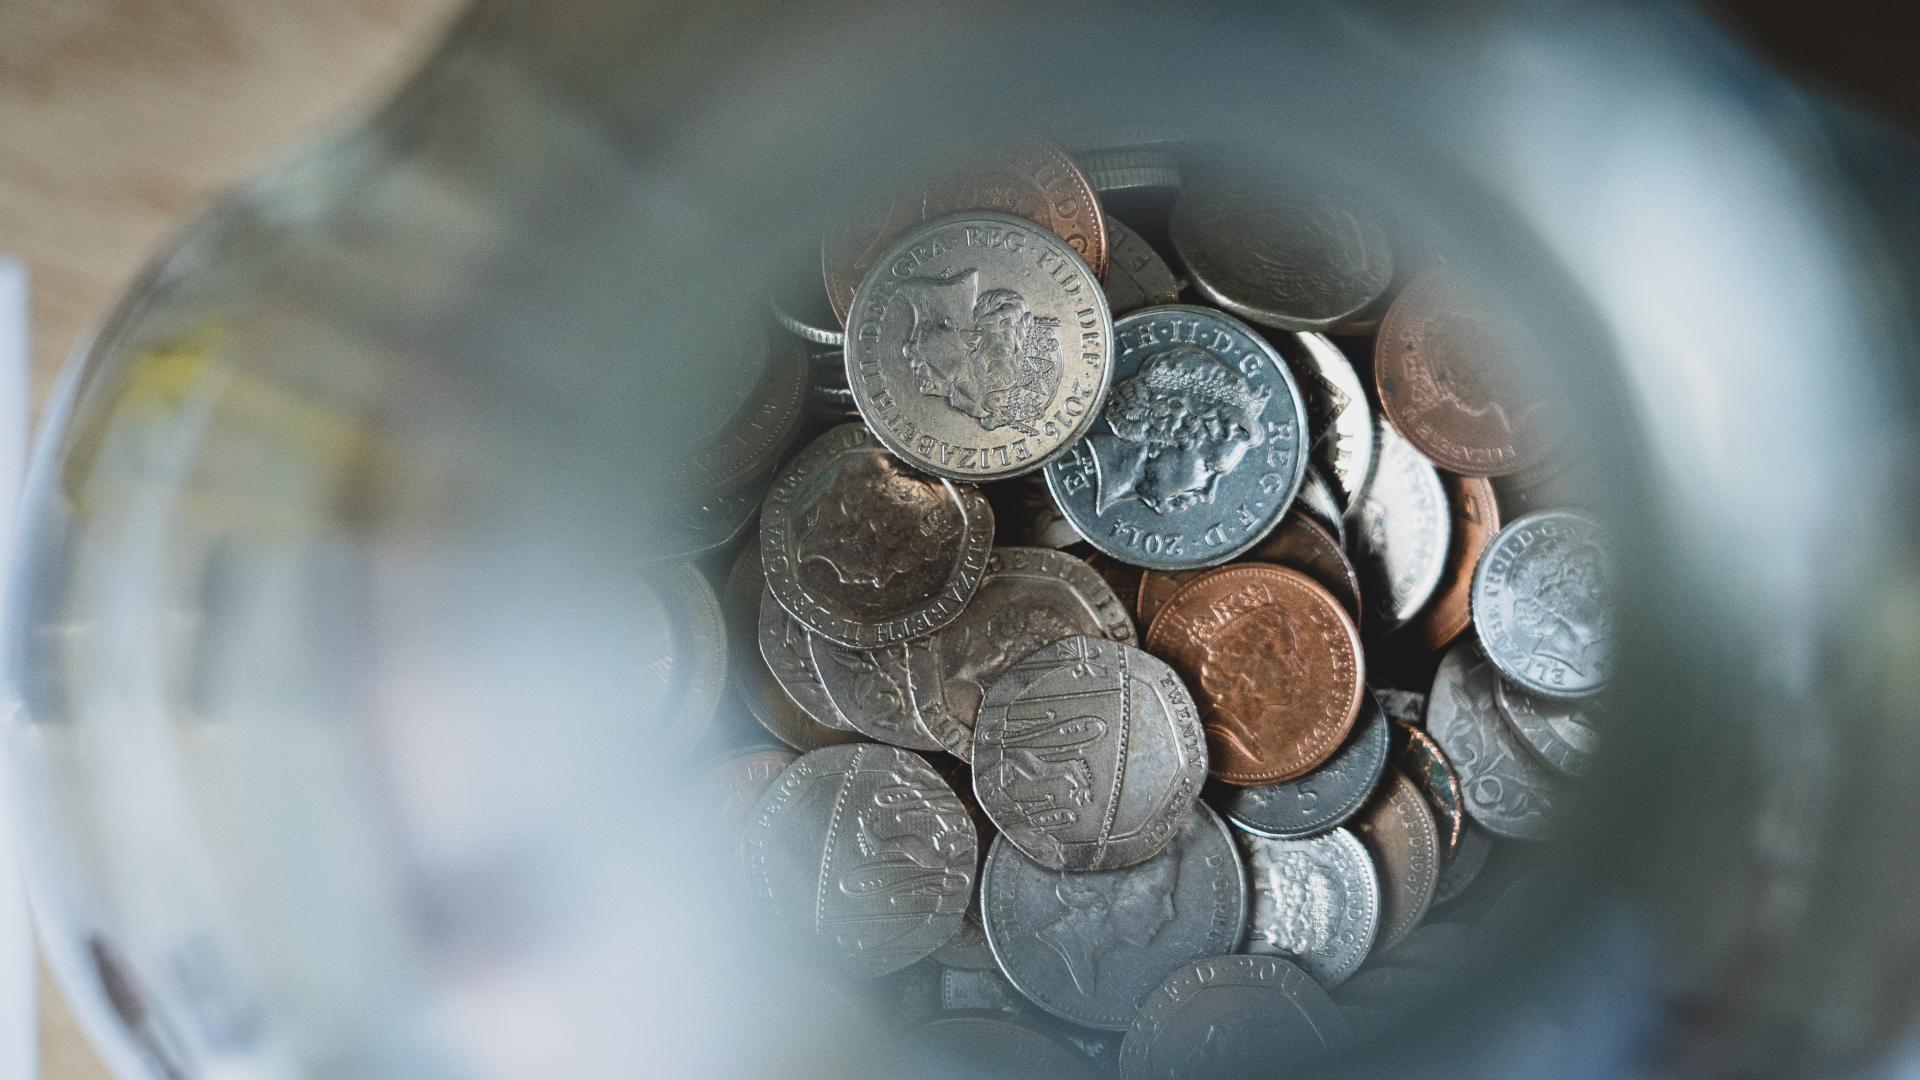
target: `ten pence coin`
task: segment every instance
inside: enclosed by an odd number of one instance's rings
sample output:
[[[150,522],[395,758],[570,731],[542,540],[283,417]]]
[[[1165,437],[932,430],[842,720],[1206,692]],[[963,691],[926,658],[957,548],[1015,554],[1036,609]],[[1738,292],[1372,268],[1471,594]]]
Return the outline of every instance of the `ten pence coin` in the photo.
[[[1123,1041],[1119,1063],[1122,1080],[1226,1080],[1274,1075],[1287,1067],[1320,1057],[1344,1044],[1350,1036],[1344,1012],[1301,966],[1275,956],[1232,955],[1215,957],[1186,966],[1170,976],[1146,1001]]]
[[[1357,627],[1329,592],[1298,571],[1259,563],[1223,567],[1188,583],[1168,601],[1149,628],[1146,647],[1190,679],[1206,726],[1211,774],[1224,782],[1243,785],[1270,784],[1302,776],[1330,758],[1344,742],[1358,715],[1365,692],[1362,655]]]

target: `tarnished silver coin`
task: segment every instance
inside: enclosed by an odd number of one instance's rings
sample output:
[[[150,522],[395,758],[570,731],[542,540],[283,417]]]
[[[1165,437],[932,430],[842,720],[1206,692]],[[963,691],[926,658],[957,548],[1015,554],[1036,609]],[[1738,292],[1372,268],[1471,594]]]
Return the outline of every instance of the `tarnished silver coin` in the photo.
[[[941,974],[941,1007],[948,1011],[994,1011],[1019,1016],[1037,1015],[1036,1008],[996,969],[964,969],[948,967]]]
[[[1132,866],[1154,857],[1187,825],[1207,772],[1207,749],[1196,703],[1169,665],[1135,647],[1103,638],[1076,634],[1028,652],[989,685],[981,699],[974,734],[974,789],[980,804],[1007,841],[1043,868],[1081,872]]]
[[[1269,336],[1293,370],[1303,392],[1308,411],[1311,464],[1335,487],[1343,515],[1355,511],[1372,477],[1376,455],[1376,424],[1365,386],[1346,355],[1323,334],[1275,332]]]
[[[940,631],[906,645],[907,669],[913,706],[925,728],[947,751],[968,762],[973,759],[974,723],[984,694],[1015,662],[1046,644],[1076,635],[1089,635],[1132,645],[1139,641],[1130,613],[1104,578],[1082,560],[1058,551],[1031,547],[998,547],[991,552],[983,582],[961,617]]]
[[[1100,280],[1069,244],[1041,225],[1010,215],[978,212],[937,219],[908,231],[876,260],[857,288],[848,320],[847,372],[860,412],[881,442],[914,467],[948,479],[982,481],[1013,476],[1042,467],[1080,438],[1097,418],[1111,381],[1114,357],[1113,325]]]
[[[836,717],[814,673],[806,631],[778,603],[767,589],[756,544],[744,545],[727,578],[724,604],[730,633],[731,673],[735,692],[765,729],[784,743],[802,752],[857,739],[857,735]],[[818,709],[832,724],[815,719],[811,709]]]
[[[1426,693],[1383,687],[1372,688],[1372,693],[1388,720],[1405,723],[1411,726],[1424,728],[1427,699]]]
[[[716,715],[726,679],[728,636],[719,601],[705,577],[687,563],[650,566],[638,574],[623,629],[627,632],[625,646],[637,675],[636,702],[659,761],[678,760],[692,751],[707,734]]]
[[[977,862],[976,831],[959,799],[927,763],[907,750],[858,743],[812,751],[787,768],[763,796],[746,823],[742,845],[750,884],[776,928],[806,940],[838,969],[855,976],[872,977],[899,970],[929,955],[958,930],[972,890]]]
[[[1258,836],[1279,839],[1297,839],[1325,832],[1352,817],[1365,803],[1386,769],[1390,747],[1390,728],[1372,694],[1363,695],[1361,711],[1350,734],[1331,759],[1309,773],[1292,781],[1233,789],[1225,813],[1236,826]]]
[[[1272,346],[1239,321],[1206,308],[1169,305],[1138,310],[1115,323],[1118,351],[1112,396],[1095,424],[1069,454],[1046,468],[1049,488],[1068,519],[1095,548],[1121,561],[1151,569],[1174,570],[1216,565],[1247,551],[1278,523],[1300,487],[1307,464],[1305,404],[1291,374]]]
[[[993,534],[992,511],[977,487],[937,479],[912,471],[881,447],[862,424],[845,424],[827,431],[786,464],[771,487],[761,513],[760,548],[767,584],[782,606],[814,633],[855,648],[875,648],[929,634],[958,616],[980,581]]]
[[[1432,904],[1442,866],[1443,850],[1434,813],[1415,784],[1396,769],[1390,769],[1374,799],[1350,825],[1372,856],[1381,883],[1382,915],[1378,941],[1380,949],[1392,948],[1417,926]]]
[[[1494,841],[1485,830],[1469,821],[1463,830],[1461,842],[1444,869],[1436,889],[1434,902],[1435,906],[1447,903],[1463,894],[1484,868],[1493,850]]]
[[[1344,1012],[1302,967],[1276,956],[1233,955],[1209,958],[1180,968],[1147,998],[1122,1043],[1119,1064],[1122,1080],[1227,1080],[1280,1075],[1342,1046],[1350,1038]]]
[[[872,650],[849,648],[814,635],[809,641],[815,668],[833,708],[853,729],[878,741],[913,750],[938,751],[942,745],[926,729],[914,707],[909,689],[906,646],[900,644]]]
[[[997,1011],[948,1012],[919,1025],[914,1032],[918,1042],[930,1054],[932,1071],[919,1075],[982,1078],[1028,1076],[1062,1080],[1095,1080],[1096,1074],[1083,1051],[1063,1038]]]
[[[1461,782],[1465,809],[1470,819],[1498,836],[1533,841],[1548,838],[1553,805],[1561,796],[1561,782],[1527,750],[1500,714],[1495,695],[1499,676],[1472,641],[1461,641],[1450,649],[1437,668],[1427,710],[1427,728],[1452,764]]]
[[[1388,425],[1380,421],[1378,462],[1372,479],[1354,516],[1355,529],[1349,544],[1370,611],[1378,629],[1387,631],[1408,621],[1423,608],[1439,586],[1446,570],[1452,523],[1445,491],[1435,467]]]
[[[1110,257],[1104,287],[1112,316],[1116,318],[1144,307],[1177,303],[1181,285],[1162,257],[1134,230],[1110,217],[1107,222]]]
[[[763,660],[786,698],[801,709],[811,722],[824,728],[852,734],[854,729],[834,706],[823,684],[812,654],[812,635],[786,610],[763,584],[758,623],[758,645]],[[786,741],[791,725],[779,717],[779,726],[769,723],[770,730]],[[850,740],[827,737],[820,745]],[[819,746],[801,746],[803,750],[817,749]]]
[[[1347,514],[1331,482],[1316,468],[1310,463],[1296,500],[1297,505],[1336,536],[1345,547],[1347,542],[1346,521]]]
[[[1505,680],[1496,680],[1495,700],[1502,713],[1527,746],[1548,765],[1569,776],[1582,776],[1589,770],[1599,749],[1599,735],[1590,721],[1590,709],[1567,701],[1540,697],[1526,693]]]
[[[1359,969],[1375,939],[1381,918],[1381,888],[1372,859],[1358,839],[1348,830],[1338,828],[1310,838],[1293,840],[1271,839],[1240,831],[1237,835],[1247,865],[1251,894],[1247,951],[1289,956],[1326,989],[1339,984]]]
[[[1593,519],[1572,511],[1550,510],[1527,514],[1504,527],[1485,552],[1474,575],[1471,596],[1473,623],[1485,654],[1503,674],[1528,691],[1554,698],[1578,698],[1598,693],[1612,673],[1614,651],[1612,593],[1616,573],[1604,529]]]
[[[1220,168],[1189,175],[1172,212],[1168,228],[1176,254],[1198,290],[1223,309],[1261,325],[1296,331],[1322,331],[1334,328],[1362,313],[1385,293],[1393,278],[1392,248],[1385,229],[1373,211],[1347,192],[1266,171]]]
[[[1242,862],[1223,821],[1197,802],[1173,842],[1151,860],[1125,869],[1080,873],[1050,870],[1026,858],[1004,836],[994,842],[982,880],[984,916],[989,942],[1007,977],[1028,999],[1057,1016],[1089,1027],[1125,1031],[1147,995],[1175,969],[1199,959],[1233,951],[1240,942],[1246,920],[1247,886]]]

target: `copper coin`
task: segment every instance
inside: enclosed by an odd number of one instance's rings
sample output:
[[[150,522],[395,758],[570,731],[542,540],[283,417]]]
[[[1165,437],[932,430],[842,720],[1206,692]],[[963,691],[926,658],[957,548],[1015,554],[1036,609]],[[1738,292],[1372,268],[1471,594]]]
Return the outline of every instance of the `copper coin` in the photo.
[[[1373,857],[1381,880],[1382,918],[1375,948],[1382,951],[1392,948],[1417,926],[1432,904],[1443,863],[1442,846],[1434,812],[1416,785],[1397,769],[1392,769],[1371,803],[1347,826],[1360,837]]]
[[[910,228],[935,218],[966,211],[996,211],[1022,217],[1050,230],[1067,242],[1099,278],[1105,276],[1108,260],[1108,236],[1101,206],[1087,177],[1069,156],[1053,145],[1037,140],[1022,140],[975,164],[936,179],[918,191],[901,193],[830,231],[823,244],[822,260],[829,302],[844,325],[858,284],[881,253]]]
[[[1470,625],[1470,598],[1473,575],[1481,556],[1501,527],[1501,517],[1493,485],[1487,478],[1440,474],[1451,512],[1452,521],[1446,568],[1437,591],[1420,614],[1395,632],[1406,644],[1430,652],[1438,652],[1457,638]]]
[[[1244,556],[1242,560],[1270,563],[1302,571],[1333,594],[1357,621],[1361,610],[1360,587],[1357,574],[1337,540],[1325,527],[1295,508],[1268,537]],[[1142,625],[1149,625],[1168,599],[1182,586],[1208,570],[1163,571],[1143,570],[1135,600],[1135,611]]]
[[[1395,765],[1415,782],[1426,796],[1433,812],[1446,859],[1450,859],[1461,843],[1466,821],[1461,783],[1457,774],[1436,741],[1422,728],[1396,720],[1392,726],[1392,742]]]
[[[1383,320],[1375,347],[1375,377],[1382,408],[1397,431],[1437,465],[1454,472],[1474,476],[1506,475],[1538,466],[1551,451],[1554,425],[1538,375],[1549,368],[1543,347],[1514,320],[1446,267],[1435,267],[1413,280],[1393,303]]]
[[[1169,599],[1148,629],[1146,646],[1186,677],[1199,704],[1207,736],[1211,776],[1240,786],[1267,784],[1298,778],[1329,759],[1344,741],[1358,715],[1365,690],[1361,644],[1356,624],[1330,592],[1299,571],[1265,564],[1243,564],[1215,569],[1186,584]]]

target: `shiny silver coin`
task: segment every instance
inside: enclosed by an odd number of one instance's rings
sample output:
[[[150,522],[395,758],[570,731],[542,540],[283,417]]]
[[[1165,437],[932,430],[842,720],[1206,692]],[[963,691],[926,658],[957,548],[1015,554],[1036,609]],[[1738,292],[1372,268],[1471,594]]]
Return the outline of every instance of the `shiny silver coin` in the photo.
[[[1434,814],[1416,784],[1396,769],[1391,769],[1374,799],[1350,825],[1372,856],[1381,883],[1382,911],[1377,947],[1387,950],[1405,938],[1422,920],[1433,902],[1444,852]]]
[[[917,1043],[928,1052],[930,1071],[908,1075],[979,1078],[1028,1076],[1062,1080],[1094,1080],[1096,1073],[1084,1053],[1067,1040],[1002,1013],[987,1011],[945,1013],[918,1026],[913,1033]]]
[[[1276,1075],[1294,1069],[1344,1045],[1349,1037],[1345,1014],[1301,966],[1276,956],[1217,956],[1188,965],[1173,974],[1147,998],[1122,1043],[1118,1074],[1125,1080],[1228,1080]]]
[[[854,729],[835,707],[827,693],[812,655],[812,635],[778,601],[763,585],[758,620],[758,645],[762,657],[781,690],[812,722],[825,728],[852,733]],[[786,739],[782,729],[769,724],[774,733]]]
[[[1385,687],[1372,689],[1372,693],[1388,720],[1401,722],[1424,729],[1427,703],[1427,694]]]
[[[1110,217],[1107,221],[1109,264],[1104,286],[1111,313],[1116,318],[1147,306],[1171,304],[1177,302],[1181,286],[1173,272],[1160,255],[1137,232]]]
[[[1461,641],[1450,649],[1437,669],[1427,708],[1427,729],[1442,748],[1460,778],[1465,809],[1470,819],[1498,836],[1528,841],[1548,838],[1554,803],[1562,796],[1562,783],[1528,751],[1501,715],[1495,698],[1498,674],[1472,641]]]
[[[1355,318],[1383,295],[1393,278],[1392,248],[1383,225],[1371,210],[1345,193],[1304,184],[1268,172],[1212,169],[1188,176],[1169,221],[1171,243],[1197,289],[1223,309],[1262,325],[1297,331],[1326,331]]]
[[[1484,554],[1474,575],[1471,593],[1472,619],[1485,654],[1503,674],[1530,692],[1556,698],[1578,698],[1598,693],[1612,673],[1614,644],[1611,590],[1616,573],[1604,528],[1587,516],[1564,509],[1531,513],[1505,525]]]
[[[1565,775],[1577,777],[1585,774],[1591,767],[1599,748],[1598,732],[1590,722],[1590,710],[1575,703],[1528,694],[1505,680],[1496,680],[1496,702],[1502,714],[1527,746],[1544,762]]]
[[[726,682],[728,634],[717,596],[703,575],[687,563],[649,567],[635,579],[623,631],[628,639],[622,644],[637,673],[636,704],[659,761],[679,760],[694,750],[711,729]]]
[[[937,751],[942,747],[926,728],[913,706],[908,680],[906,647],[900,644],[870,651],[839,645],[816,635],[809,639],[815,668],[833,708],[853,729],[878,741],[912,750]]]
[[[1295,504],[1335,535],[1344,548],[1347,543],[1346,520],[1347,515],[1331,482],[1325,478],[1324,474],[1310,463]]]
[[[1361,712],[1345,742],[1328,761],[1304,776],[1282,783],[1234,788],[1224,811],[1235,825],[1251,834],[1276,839],[1298,839],[1325,832],[1354,816],[1364,805],[1386,769],[1390,750],[1390,727],[1372,694],[1363,696]]]
[[[992,511],[977,487],[932,478],[910,470],[878,444],[861,424],[843,424],[824,433],[784,466],[769,492],[761,512],[760,550],[768,585],[781,604],[812,632],[840,644],[867,650],[925,635],[957,618],[980,581],[993,534]]]
[[[1178,158],[1167,150],[1144,146],[1085,151],[1074,155],[1095,191],[1103,195],[1152,189],[1177,190],[1182,184],[1182,174]],[[1107,222],[1110,246],[1113,242],[1114,222],[1110,217]]]
[[[1179,677],[1164,662],[1130,645],[1078,634],[1029,651],[989,685],[981,699],[974,734],[974,790],[981,806],[1011,845],[1044,868],[1082,872],[1132,866],[1156,856],[1188,822],[1206,775],[1207,750],[1196,704]]]
[[[976,830],[960,800],[931,767],[916,755],[891,747],[857,744],[811,751],[785,770],[764,795],[746,823],[742,845],[750,885],[776,928],[809,942],[817,953],[846,974],[870,978],[900,969],[928,956],[958,930],[971,894],[977,863]]]
[[[1383,421],[1378,422],[1379,452],[1375,473],[1354,516],[1355,529],[1349,544],[1371,615],[1378,630],[1391,630],[1414,617],[1434,595],[1446,571],[1452,524],[1446,493],[1433,465]]]
[[[1372,859],[1360,841],[1348,830],[1336,829],[1308,839],[1277,840],[1242,832],[1236,834],[1247,864],[1251,893],[1247,951],[1289,956],[1325,988],[1336,986],[1357,971],[1371,949],[1381,921],[1381,887]]]
[[[1107,581],[1085,561],[1055,550],[1030,547],[998,547],[991,552],[983,581],[962,615],[943,629],[906,645],[908,677],[913,706],[928,732],[952,755],[972,761],[975,719],[986,690],[1017,661],[1045,644],[1076,635],[1090,635],[1135,646],[1139,639],[1128,608],[1114,593]]]
[[[1097,418],[1111,382],[1114,356],[1113,325],[1101,283],[1072,247],[1045,228],[1010,215],[975,212],[930,221],[906,233],[875,261],[856,291],[848,319],[847,372],[860,412],[879,440],[912,466],[948,479],[982,481],[1018,475],[1044,466],[1080,438]]]
[[[1363,383],[1345,354],[1324,335],[1316,333],[1277,333],[1270,335],[1299,380],[1308,409],[1311,464],[1335,487],[1343,516],[1356,510],[1372,476],[1376,455],[1377,436],[1374,415]]]
[[[1461,843],[1447,863],[1436,887],[1434,902],[1436,906],[1447,903],[1462,895],[1479,876],[1493,850],[1494,841],[1484,829],[1468,821],[1462,835]]]
[[[1050,870],[1026,858],[1004,836],[994,841],[982,879],[983,910],[989,942],[1005,974],[1026,997],[1047,1011],[1075,1023],[1106,1030],[1126,1030],[1147,995],[1179,966],[1236,949],[1244,932],[1248,887],[1241,860],[1225,825],[1211,811],[1196,803],[1174,841],[1150,861],[1124,869],[1084,873]]]
[[[1291,374],[1273,347],[1239,321],[1206,308],[1172,305],[1141,309],[1117,321],[1118,356],[1111,399],[1085,438],[1046,470],[1049,489],[1070,522],[1099,551],[1130,565],[1162,570],[1190,569],[1221,564],[1251,548],[1277,524],[1301,485],[1307,463],[1305,405]]]

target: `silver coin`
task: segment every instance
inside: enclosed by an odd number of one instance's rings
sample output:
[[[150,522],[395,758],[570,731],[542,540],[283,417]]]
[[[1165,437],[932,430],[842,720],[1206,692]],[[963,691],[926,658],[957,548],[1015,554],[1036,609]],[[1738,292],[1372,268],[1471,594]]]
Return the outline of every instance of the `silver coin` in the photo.
[[[725,584],[723,605],[729,632],[730,672],[735,693],[767,731],[786,744],[802,752],[858,738],[849,728],[825,726],[814,719],[796,698],[807,695],[831,715],[831,707],[812,672],[812,663],[805,632],[767,591],[756,544],[746,544],[736,557]],[[783,683],[791,679],[798,685],[791,693]]]
[[[1424,728],[1427,703],[1427,694],[1417,692],[1383,687],[1372,689],[1372,693],[1388,720],[1402,722],[1415,727]]]
[[[849,974],[871,977],[898,970],[926,957],[959,930],[978,865],[975,828],[960,800],[931,767],[916,755],[891,747],[857,744],[811,751],[785,770],[764,795],[747,822],[742,846],[750,884],[777,929],[805,938],[836,967]]]
[[[704,576],[687,563],[648,567],[634,582],[626,646],[637,676],[636,703],[661,761],[678,760],[694,750],[711,728],[726,682],[728,634],[718,598]]]
[[[1590,517],[1564,509],[1528,513],[1503,528],[1483,555],[1474,575],[1470,597],[1473,621],[1484,652],[1501,672],[1526,690],[1549,697],[1576,698],[1598,693],[1612,673],[1614,644],[1611,593],[1615,572],[1605,531]]]
[[[1206,776],[1207,752],[1196,704],[1179,677],[1164,662],[1131,645],[1078,634],[1047,644],[1024,655],[988,686],[980,702],[974,740],[974,790],[982,808],[1011,844],[1042,867],[1080,872],[1132,866],[1157,855],[1187,823]]]
[[[983,911],[989,942],[1005,974],[1026,997],[1047,1011],[1073,1022],[1104,1030],[1125,1031],[1148,993],[1181,965],[1236,949],[1244,932],[1248,885],[1240,858],[1224,822],[1197,802],[1173,842],[1152,860],[1126,869],[1081,873],[1050,870],[1026,858],[1003,835],[992,846],[982,880]]]
[[[1496,702],[1502,714],[1527,746],[1544,762],[1563,774],[1578,777],[1588,772],[1599,749],[1599,735],[1590,722],[1590,710],[1574,703],[1528,694],[1505,680],[1496,680]]]
[[[907,232],[874,262],[856,290],[848,319],[847,372],[860,411],[882,444],[916,468],[948,479],[981,481],[1014,476],[1043,467],[1081,437],[1097,418],[1111,382],[1114,354],[1113,325],[1101,283],[1072,247],[1045,228],[1008,214],[973,212],[930,221]]]
[[[1402,940],[1419,924],[1432,904],[1441,870],[1443,848],[1433,811],[1414,782],[1396,769],[1389,769],[1386,780],[1368,807],[1352,821],[1351,827],[1372,856],[1381,884],[1382,909],[1378,948],[1389,949]]]
[[[844,424],[821,435],[782,469],[769,492],[761,513],[760,547],[767,584],[782,605],[813,633],[854,648],[875,648],[929,634],[958,616],[980,581],[993,533],[992,511],[977,487],[932,478],[912,471],[882,448],[861,424]]]
[[[812,636],[800,622],[791,615],[763,585],[758,620],[758,645],[763,660],[786,697],[803,711],[812,722],[825,728],[853,733],[853,727],[835,708],[822,682],[812,655]],[[782,729],[770,726],[776,735],[782,735]]]
[[[1255,835],[1278,839],[1297,839],[1323,833],[1352,817],[1366,802],[1386,769],[1391,744],[1390,727],[1372,694],[1363,695],[1361,712],[1346,740],[1328,761],[1302,777],[1283,783],[1233,788],[1225,813],[1236,826]]]
[[[1434,902],[1436,906],[1447,903],[1460,896],[1476,880],[1492,852],[1494,842],[1486,831],[1469,821],[1463,831],[1460,844],[1448,861],[1437,884]]]
[[[1306,415],[1303,400],[1289,370],[1272,346],[1239,321],[1206,308],[1169,305],[1139,310],[1118,320],[1115,332],[1119,350],[1112,396],[1099,420],[1067,456],[1046,468],[1049,488],[1068,519],[1097,550],[1129,564],[1160,570],[1192,569],[1222,563],[1250,549],[1276,525],[1301,486],[1306,466]]]
[[[1075,156],[1094,190],[1103,195],[1147,189],[1178,189],[1182,183],[1182,174],[1178,157],[1168,151],[1147,146],[1134,146],[1080,152]],[[1115,222],[1109,217],[1107,224],[1111,244]]]
[[[1173,974],[1149,996],[1127,1033],[1120,1050],[1119,1075],[1125,1080],[1219,1080],[1276,1075],[1343,1046],[1350,1036],[1342,1011],[1303,968],[1277,956],[1218,956],[1188,965]]]
[[[880,742],[913,750],[936,751],[942,747],[926,728],[913,706],[909,688],[906,647],[900,644],[870,651],[839,645],[816,635],[810,638],[810,647],[816,671],[835,710],[853,729]]]
[[[1372,211],[1346,194],[1296,183],[1289,178],[1243,170],[1212,169],[1188,177],[1169,219],[1170,242],[1198,290],[1225,310],[1262,325],[1297,331],[1325,331],[1359,315],[1383,295],[1394,277],[1392,251],[1386,231]]]
[[[998,971],[998,965],[992,956],[983,928],[978,920],[977,897],[956,935],[932,954],[932,960],[952,969],[983,971]]]
[[[1427,710],[1427,727],[1459,774],[1465,809],[1470,819],[1498,836],[1526,840],[1546,839],[1550,833],[1550,818],[1554,804],[1561,795],[1561,785],[1552,772],[1534,758],[1500,714],[1495,696],[1499,676],[1472,641],[1461,641],[1450,649],[1437,668]]]
[[[1347,542],[1346,521],[1347,515],[1331,482],[1316,468],[1310,463],[1295,503],[1336,536],[1345,548]]]
[[[1107,221],[1109,264],[1104,286],[1111,313],[1116,318],[1144,307],[1176,303],[1181,285],[1162,257],[1138,233],[1110,216]]]
[[[1080,559],[1058,551],[1029,547],[999,547],[991,552],[983,581],[961,617],[943,629],[906,645],[909,685],[914,708],[928,732],[949,752],[969,762],[973,756],[975,718],[987,688],[1021,658],[1045,644],[1076,635],[1103,637],[1130,645],[1139,643],[1129,610],[1099,573]]]
[[[785,330],[808,343],[843,348],[845,343],[845,335],[843,331],[822,324],[824,320],[810,320],[790,313],[777,304],[773,308],[775,318]]]
[[[1295,373],[1308,408],[1311,464],[1336,488],[1343,516],[1357,508],[1374,471],[1377,437],[1373,412],[1363,383],[1345,354],[1322,333],[1276,333],[1269,335]]]
[[[1446,571],[1452,524],[1446,493],[1433,465],[1383,421],[1378,422],[1379,454],[1374,475],[1354,516],[1355,530],[1349,543],[1372,617],[1380,630],[1390,630],[1408,621],[1424,607],[1436,591]]]
[[[1250,919],[1246,947],[1249,952],[1286,955],[1306,970],[1322,987],[1331,988],[1352,975],[1366,958],[1379,929],[1381,917],[1381,887],[1373,861],[1360,841],[1346,829],[1336,829],[1308,839],[1277,840],[1242,832],[1237,834],[1251,881]]]

